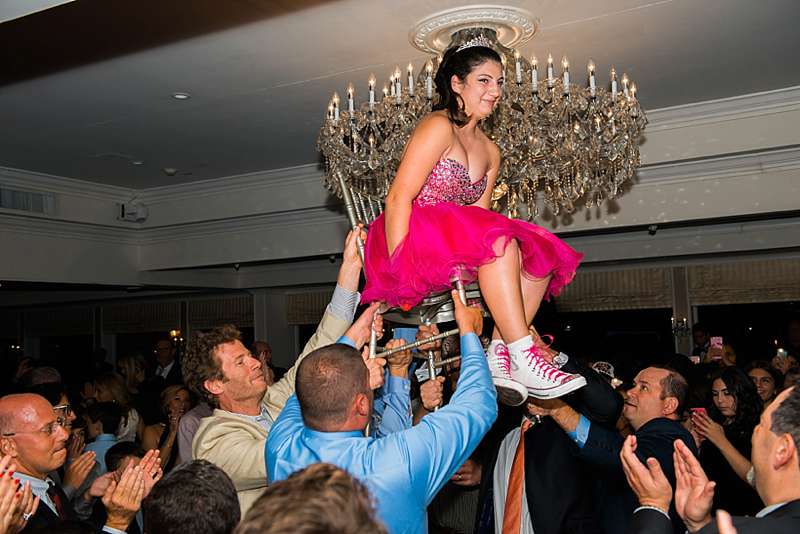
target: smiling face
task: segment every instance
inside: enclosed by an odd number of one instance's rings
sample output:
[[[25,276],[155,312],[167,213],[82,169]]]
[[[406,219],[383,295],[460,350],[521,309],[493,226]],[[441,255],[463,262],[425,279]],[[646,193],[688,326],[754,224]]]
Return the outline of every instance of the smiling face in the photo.
[[[463,81],[454,75],[451,80],[452,90],[460,96],[463,102],[465,114],[470,117],[485,118],[491,114],[502,96],[502,87],[504,83],[503,73],[501,64],[495,61],[488,60],[475,66]]]
[[[763,402],[767,403],[774,398],[776,391],[776,386],[772,375],[764,369],[758,368],[749,370],[748,375],[756,386],[757,391]]]
[[[230,411],[230,407],[240,403],[262,398],[268,386],[261,364],[239,340],[221,344],[216,347],[214,354],[220,365],[224,378],[220,380],[206,380],[206,388],[217,396],[221,408]]]
[[[723,380],[719,378],[713,381],[711,392],[713,402],[722,415],[727,419],[734,417],[736,414],[736,399],[732,392],[728,390],[726,385]]]

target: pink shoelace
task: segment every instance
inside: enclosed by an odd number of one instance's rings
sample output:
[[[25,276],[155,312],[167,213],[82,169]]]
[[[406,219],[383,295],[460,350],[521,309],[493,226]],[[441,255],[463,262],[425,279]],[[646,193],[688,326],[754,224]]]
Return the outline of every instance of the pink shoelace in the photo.
[[[562,382],[564,378],[568,378],[572,375],[563,372],[553,365],[542,356],[541,351],[536,345],[533,345],[522,353],[527,353],[528,361],[534,371],[551,381]]]
[[[511,372],[510,367],[510,357],[508,349],[506,345],[501,343],[496,348],[494,352],[500,358],[497,358],[498,364],[503,371],[506,375],[510,376]]]

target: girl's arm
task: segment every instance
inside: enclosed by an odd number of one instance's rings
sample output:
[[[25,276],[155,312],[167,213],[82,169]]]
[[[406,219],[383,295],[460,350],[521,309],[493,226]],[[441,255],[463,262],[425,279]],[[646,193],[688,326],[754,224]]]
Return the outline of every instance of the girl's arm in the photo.
[[[490,209],[491,203],[491,198],[492,194],[500,168],[501,159],[499,147],[489,141],[490,151],[490,164],[489,169],[487,172],[487,183],[486,190],[483,194],[474,204],[485,209]]]
[[[410,138],[396,175],[385,200],[385,226],[388,249],[390,256],[407,235],[412,202],[421,189],[434,166],[452,143],[452,128],[448,119],[444,115],[432,114],[420,122]]]

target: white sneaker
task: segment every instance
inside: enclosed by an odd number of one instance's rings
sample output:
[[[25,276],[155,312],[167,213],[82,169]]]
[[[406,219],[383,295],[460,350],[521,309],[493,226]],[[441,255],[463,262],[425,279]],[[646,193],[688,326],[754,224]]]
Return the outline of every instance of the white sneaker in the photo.
[[[527,399],[528,395],[528,391],[526,387],[513,379],[510,370],[510,358],[507,346],[502,342],[498,340],[493,340],[489,345],[487,352],[487,358],[494,385],[495,385],[499,401],[507,405],[514,406],[518,406],[524,403]]]
[[[550,399],[560,397],[581,388],[586,385],[586,379],[581,375],[562,372],[543,357],[536,346],[532,345],[529,349],[524,349],[521,354],[510,354],[510,374],[512,379],[525,386],[529,395],[541,399]]]

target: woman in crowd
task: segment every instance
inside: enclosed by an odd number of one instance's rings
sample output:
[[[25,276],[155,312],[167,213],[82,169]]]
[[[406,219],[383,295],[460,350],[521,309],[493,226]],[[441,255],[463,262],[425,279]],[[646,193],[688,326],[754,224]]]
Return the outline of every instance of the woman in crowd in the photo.
[[[746,367],[745,371],[754,384],[765,408],[770,404],[781,390],[783,377],[779,371],[773,367],[765,360],[757,360],[752,362]]]
[[[696,409],[692,416],[693,431],[701,438],[699,459],[709,478],[716,482],[714,505],[735,515],[754,515],[764,506],[756,492],[746,481],[750,469],[751,441],[753,430],[760,418],[762,403],[751,380],[744,372],[735,367],[726,367],[712,376],[711,399],[707,413]]]
[[[433,112],[424,118],[412,134],[386,199],[386,209],[371,226],[366,245],[364,302],[379,300],[407,310],[432,293],[449,289],[454,274],[467,282],[478,279],[484,300],[496,325],[489,351],[490,366],[501,400],[510,404],[522,404],[529,394],[544,398],[561,396],[585,385],[585,378],[561,372],[550,363],[546,352],[527,331],[543,298],[556,294],[571,281],[582,256],[544,228],[490,211],[491,197],[501,165],[500,150],[483,132],[478,123],[490,116],[501,98],[504,79],[501,58],[488,41],[477,38],[446,50],[434,80],[439,97]]]
[[[133,405],[130,394],[122,377],[115,373],[103,373],[94,380],[95,396],[96,402],[113,402],[119,404],[124,414],[116,435],[118,441],[135,441],[141,438],[144,427],[144,423],[140,415]]]
[[[160,452],[160,458],[165,472],[172,468],[177,458],[178,449],[176,441],[180,418],[193,407],[191,393],[182,385],[172,385],[165,388],[160,395],[162,418],[161,422],[145,427],[142,442],[142,449],[147,450],[158,448]]]

